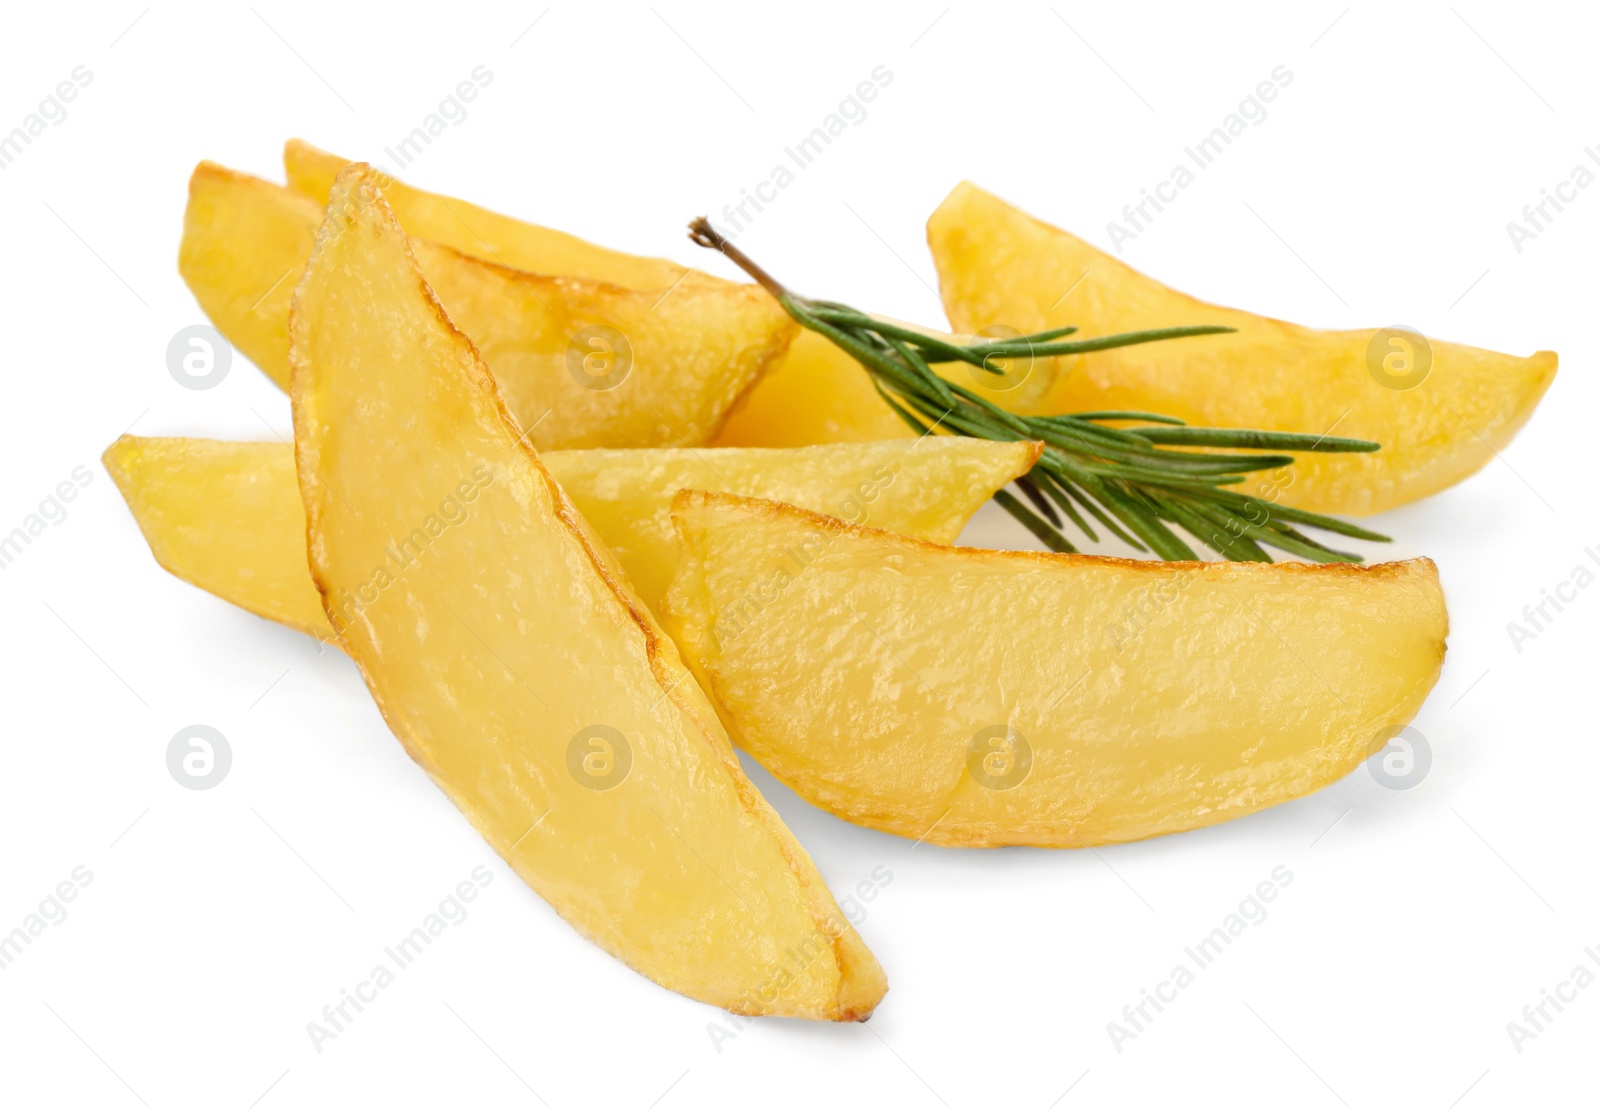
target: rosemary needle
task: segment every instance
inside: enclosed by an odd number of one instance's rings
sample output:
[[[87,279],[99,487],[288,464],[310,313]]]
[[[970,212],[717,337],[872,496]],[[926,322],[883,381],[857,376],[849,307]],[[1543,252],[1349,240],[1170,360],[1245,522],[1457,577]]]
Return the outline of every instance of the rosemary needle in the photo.
[[[1005,370],[997,361],[1073,354],[1230,331],[1226,326],[1187,326],[1076,340],[1073,326],[1006,338],[975,338],[964,344],[877,319],[845,305],[796,296],[701,218],[690,223],[690,238],[700,246],[721,252],[764,287],[797,323],[828,338],[863,365],[882,399],[918,434],[945,433],[998,441],[1040,441],[1046,447],[1032,470],[1015,483],[1027,502],[1001,490],[994,500],[1053,551],[1076,552],[1057,510],[1091,541],[1098,542],[1089,517],[1132,546],[1166,560],[1194,560],[1197,554],[1168,524],[1173,524],[1229,561],[1272,561],[1266,547],[1318,562],[1360,562],[1360,556],[1323,545],[1297,529],[1296,524],[1358,539],[1388,542],[1387,537],[1331,517],[1287,507],[1232,490],[1249,473],[1288,466],[1292,452],[1373,452],[1379,444],[1356,439],[1295,433],[1193,427],[1174,417],[1138,411],[1103,411],[1041,416],[1016,415],[962,385],[939,377],[932,366],[961,362],[998,376]],[[1251,450],[1244,454],[1197,450]]]

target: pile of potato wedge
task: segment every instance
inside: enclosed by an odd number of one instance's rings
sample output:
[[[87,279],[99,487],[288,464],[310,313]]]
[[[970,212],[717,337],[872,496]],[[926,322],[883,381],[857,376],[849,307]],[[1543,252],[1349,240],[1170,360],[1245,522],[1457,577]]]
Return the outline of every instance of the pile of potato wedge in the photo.
[[[368,166],[290,141],[286,188],[206,162],[191,178],[179,269],[215,326],[291,396],[295,445],[123,436],[103,457],[160,565],[213,595],[346,649],[398,739],[513,869],[583,935],[664,987],[738,1014],[864,1020],[887,991],[886,977],[805,852],[739,767],[738,745],[806,800],[862,826],[946,846],[1078,846],[1125,841],[1216,823],[1309,793],[1349,773],[1415,715],[1441,672],[1448,623],[1436,569],[1426,558],[1369,567],[1158,562],[951,546],[977,508],[1036,462],[1040,445],[907,435],[850,357],[795,325],[761,288],[613,250],[405,185]],[[1433,342],[1431,375],[1413,391],[1391,391],[1368,374],[1365,333],[1324,333],[1196,302],[964,183],[935,212],[928,230],[955,329],[1079,327],[1087,334],[1202,323],[1236,325],[1237,333],[1053,359],[996,400],[1027,413],[1116,408],[1160,411],[1208,425],[1339,432],[1382,442],[1382,452],[1306,461],[1279,500],[1319,511],[1361,515],[1431,494],[1473,472],[1524,423],[1555,373],[1554,353],[1523,359]]]

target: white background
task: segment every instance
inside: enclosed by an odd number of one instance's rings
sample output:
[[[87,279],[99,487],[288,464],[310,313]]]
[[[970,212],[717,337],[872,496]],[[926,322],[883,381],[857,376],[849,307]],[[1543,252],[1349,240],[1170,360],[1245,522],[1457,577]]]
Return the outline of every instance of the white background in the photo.
[[[1589,589],[1519,653],[1506,628],[1600,544],[1593,490],[1597,187],[1516,253],[1505,227],[1600,144],[1591,14],[1579,5],[1041,5],[843,4],[622,7],[415,5],[174,5],[11,5],[0,40],[0,130],[10,130],[77,64],[94,73],[69,112],[0,173],[5,359],[0,534],[14,527],[79,464],[94,472],[69,514],[0,574],[6,725],[0,799],[0,933],[12,928],[79,864],[94,881],[0,978],[0,1107],[7,1111],[386,1111],[891,1109],[1497,1112],[1592,1105],[1600,990],[1588,989],[1518,1054],[1506,1026],[1597,948],[1594,692],[1600,589]],[[868,1027],[757,1020],[718,1049],[707,1030],[727,1017],[654,986],[579,938],[514,877],[400,750],[344,656],[208,597],[158,570],[97,458],[122,431],[261,439],[290,431],[287,399],[242,359],[215,390],[187,391],[167,373],[168,339],[202,317],[174,267],[188,172],[203,157],[276,179],[287,136],[376,162],[478,64],[494,75],[469,112],[404,172],[407,180],[617,246],[719,267],[682,238],[686,219],[738,199],[879,64],[894,81],[740,241],[795,288],[912,320],[941,321],[922,223],[962,177],[1106,246],[1106,226],[1279,64],[1295,75],[1274,105],[1124,253],[1132,264],[1202,297],[1324,327],[1409,326],[1516,354],[1558,349],[1563,369],[1538,414],[1504,456],[1452,491],[1373,521],[1398,540],[1369,557],[1433,556],[1445,583],[1453,627],[1442,681],[1415,723],[1431,744],[1433,768],[1414,790],[1385,791],[1364,768],[1324,793],[1213,829],[1100,851],[945,851],[846,826],[756,775],[839,893],[882,866],[894,875],[861,926],[893,986]],[[496,882],[342,1037],[315,1053],[305,1028],[479,863]],[[1279,864],[1294,881],[1228,952],[1120,1054],[1106,1028]],[[233,770],[215,790],[190,792],[167,774],[167,741],[193,722],[216,726],[232,744]],[[966,539],[1019,546],[1027,537],[989,507]]]

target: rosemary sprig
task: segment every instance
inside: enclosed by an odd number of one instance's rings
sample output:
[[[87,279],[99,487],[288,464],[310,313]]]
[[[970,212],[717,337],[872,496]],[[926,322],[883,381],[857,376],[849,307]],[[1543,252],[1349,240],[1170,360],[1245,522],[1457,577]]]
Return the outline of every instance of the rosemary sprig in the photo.
[[[1271,562],[1268,547],[1317,562],[1360,562],[1359,555],[1325,546],[1298,530],[1307,526],[1357,539],[1389,542],[1387,537],[1336,519],[1249,496],[1230,489],[1252,472],[1289,466],[1295,459],[1286,452],[1373,452],[1379,444],[1357,439],[1290,433],[1193,427],[1174,417],[1135,411],[1107,411],[1041,416],[1015,415],[963,385],[940,378],[932,365],[960,362],[999,376],[999,361],[1089,352],[1170,339],[1233,331],[1226,327],[1196,326],[1141,331],[1083,340],[1063,340],[1077,331],[1071,326],[1010,338],[975,338],[966,345],[877,319],[845,305],[796,296],[701,218],[690,223],[690,240],[724,254],[771,293],[797,323],[828,338],[863,364],[880,396],[913,429],[922,434],[942,432],[999,441],[1031,440],[1046,443],[1038,463],[1015,484],[1027,502],[1002,489],[995,500],[1053,551],[1075,553],[1077,549],[1063,534],[1063,513],[1091,542],[1099,541],[1090,519],[1135,548],[1168,560],[1193,560],[1197,554],[1168,524],[1179,527],[1227,560]],[[1195,448],[1257,451],[1242,453],[1195,452]]]

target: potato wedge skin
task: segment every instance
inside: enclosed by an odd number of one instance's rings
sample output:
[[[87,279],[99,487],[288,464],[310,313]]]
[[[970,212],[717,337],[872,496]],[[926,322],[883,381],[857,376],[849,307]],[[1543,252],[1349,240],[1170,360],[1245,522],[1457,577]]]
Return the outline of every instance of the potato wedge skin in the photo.
[[[719,707],[733,739],[803,798],[846,819],[915,840],[954,846],[1077,846],[1129,841],[1216,823],[1307,794],[1347,774],[1390,737],[1380,730],[1409,722],[1440,675],[1448,623],[1436,570],[1427,559],[1371,567],[1143,562],[1075,555],[963,550],[852,526],[781,504],[688,490],[673,505],[687,555],[667,596],[667,611],[688,660]]]
[[[818,335],[803,331],[769,374],[755,382],[708,444],[745,447],[794,447],[827,443],[872,441],[903,437],[908,428],[880,399],[858,363]],[[642,291],[661,291],[681,284],[727,285],[723,280],[666,260],[618,252],[558,231],[503,216],[461,201],[393,182],[384,190],[402,224],[412,234],[477,257],[533,273],[580,276]],[[334,177],[349,161],[294,138],[285,145],[284,160],[289,187],[324,205]]]
[[[973,513],[997,490],[1032,467],[1041,446],[1035,443],[998,443],[966,438],[898,439],[883,443],[776,449],[662,449],[550,451],[540,457],[616,558],[635,589],[656,614],[681,552],[671,513],[672,496],[686,487],[727,490],[795,504],[937,542],[952,542]],[[291,445],[125,435],[107,449],[102,458],[163,569],[229,602],[322,640],[336,641],[307,568],[305,515],[297,484]]]
[[[661,291],[678,285],[688,272],[696,282],[725,285],[724,281],[664,259],[638,256],[599,246],[567,233],[505,216],[464,201],[424,191],[384,175],[379,179],[386,198],[409,236],[425,239],[509,268],[543,275],[580,277],[641,291]],[[283,155],[288,188],[325,207],[336,176],[351,161],[296,138],[286,142]]]
[[[1288,474],[1251,478],[1247,490],[1294,506],[1335,515],[1371,515],[1435,493],[1476,472],[1519,431],[1554,378],[1558,359],[1552,351],[1521,358],[1447,342],[1431,341],[1431,368],[1423,382],[1403,391],[1382,385],[1368,364],[1375,330],[1322,331],[1213,305],[1174,291],[1076,237],[1026,214],[967,181],[953,190],[928,221],[928,240],[940,275],[941,293],[956,330],[971,331],[1001,325],[1025,332],[1071,324],[1088,336],[1181,325],[1213,324],[1234,327],[1238,332],[1051,359],[1036,372],[1026,409],[1036,413],[1132,408],[1174,415],[1193,424],[1335,434],[1378,441],[1383,448],[1374,454],[1300,455]]]
[[[753,285],[684,281],[668,293],[635,291],[595,279],[523,273],[419,238],[412,246],[434,291],[492,368],[507,403],[541,449],[705,444],[719,431],[730,410],[782,359],[799,329],[766,293]],[[322,211],[315,202],[293,191],[207,162],[192,174],[179,270],[217,327],[281,387],[289,387],[287,322],[290,296],[309,256]]]
[[[310,566],[326,609],[395,734],[501,856],[577,930],[666,988],[731,1011],[841,1020],[865,1018],[886,989],[882,971],[834,903],[805,853],[743,775],[709,705],[586,523],[513,425],[482,360],[430,291],[368,167],[342,170],[330,202],[346,219],[325,222],[296,296],[291,325],[297,470],[307,514]]]

